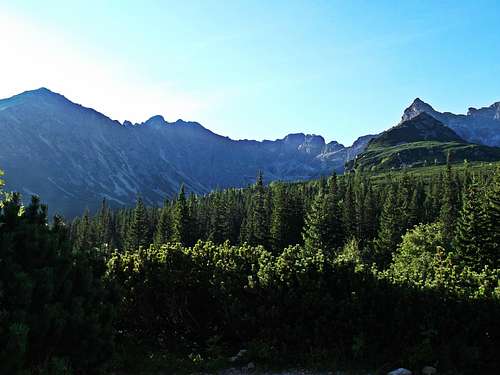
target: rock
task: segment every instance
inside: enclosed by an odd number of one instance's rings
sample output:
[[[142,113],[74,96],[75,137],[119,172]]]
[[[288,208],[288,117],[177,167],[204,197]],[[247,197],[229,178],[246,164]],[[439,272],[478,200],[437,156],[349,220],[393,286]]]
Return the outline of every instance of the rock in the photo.
[[[403,368],[398,368],[388,373],[387,375],[412,375],[412,372],[410,370]]]
[[[235,356],[229,358],[229,361],[233,363],[234,362],[236,362],[242,360],[247,353],[249,351],[245,349],[241,349]]]
[[[256,367],[254,363],[253,362],[249,362],[251,363],[248,363],[246,367],[247,371],[251,371],[255,370]]]
[[[239,357],[240,358],[247,354],[248,350],[244,349],[242,349],[238,352],[237,357]]]
[[[422,370],[422,374],[425,375],[435,375],[437,373],[437,369],[431,366],[425,366]]]

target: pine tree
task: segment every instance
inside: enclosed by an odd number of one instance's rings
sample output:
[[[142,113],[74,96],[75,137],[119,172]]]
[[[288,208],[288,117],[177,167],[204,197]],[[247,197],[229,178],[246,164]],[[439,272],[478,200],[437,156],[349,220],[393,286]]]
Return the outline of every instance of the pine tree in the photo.
[[[171,220],[169,207],[166,201],[164,205],[161,209],[160,216],[158,222],[156,226],[154,237],[154,243],[156,246],[160,246],[166,243],[170,237],[171,229]]]
[[[457,189],[453,174],[452,168],[450,162],[450,157],[448,153],[447,165],[442,184],[443,186],[443,194],[442,203],[440,211],[440,220],[443,224],[443,232],[445,240],[449,242],[453,238],[458,210],[458,198]]]
[[[484,246],[483,250],[484,256],[484,263],[495,269],[500,268],[500,169],[497,169],[492,182],[492,186],[487,193],[485,202],[484,221]]]
[[[211,201],[210,212],[210,219],[208,233],[208,239],[218,244],[220,244],[227,240],[229,236],[229,214],[227,204],[221,192],[217,192],[211,195],[213,196]]]
[[[86,209],[83,216],[79,221],[75,221],[76,231],[76,237],[74,240],[74,250],[77,252],[86,251],[94,247],[95,243],[94,239],[95,237],[94,228],[92,225],[89,211]]]
[[[270,230],[271,244],[275,253],[278,253],[290,245],[295,245],[301,243],[301,233],[303,222],[302,206],[300,200],[292,189],[290,189],[284,184],[280,183],[276,185],[273,194],[273,200]]]
[[[243,242],[246,242],[251,245],[261,245],[266,246],[268,243],[268,221],[267,206],[270,205],[269,196],[266,200],[266,194],[263,182],[263,177],[262,172],[259,172],[256,183],[253,188],[253,193],[250,200],[250,204],[248,208],[242,238]]]
[[[335,252],[343,245],[344,237],[341,219],[341,214],[336,193],[337,189],[336,182],[332,182],[330,186],[330,190],[319,190],[306,216],[303,233],[304,245],[307,250],[314,251],[320,250],[330,252]]]
[[[190,216],[189,209],[185,194],[185,188],[182,184],[174,207],[172,219],[172,241],[180,243],[189,247],[192,243],[192,239],[190,233]]]
[[[126,248],[129,250],[135,250],[141,247],[145,247],[149,245],[149,226],[147,218],[147,213],[145,207],[141,198],[139,197],[137,201],[129,227],[127,233],[127,239]]]
[[[487,234],[488,230],[485,213],[485,208],[477,181],[473,180],[469,187],[464,199],[464,203],[457,222],[455,236],[453,242],[453,247],[459,260],[462,265],[466,265],[474,269],[479,270],[487,263],[487,254],[484,253],[487,243]]]
[[[377,233],[377,225],[378,221],[377,208],[375,197],[371,183],[368,183],[367,189],[363,205],[363,216],[364,220],[363,231],[363,235],[361,239],[364,243],[372,240],[376,237]]]
[[[413,188],[414,182],[409,176],[406,170],[405,170],[402,175],[398,182],[397,193],[397,205],[400,209],[400,222],[402,231],[412,227],[413,225],[412,221],[414,220],[411,206],[413,193]]]
[[[401,230],[399,210],[398,211],[396,196],[393,185],[390,185],[382,210],[377,238],[375,241],[375,259],[378,265],[383,269],[387,267],[391,261],[392,255],[401,239]]]
[[[351,172],[344,178],[345,182],[345,187],[344,196],[342,204],[343,210],[343,216],[344,232],[347,238],[356,238],[358,233],[358,220],[357,215],[355,194],[354,187],[354,180],[352,176],[353,173]]]
[[[97,246],[102,246],[106,248],[112,248],[112,240],[113,232],[112,215],[109,207],[105,198],[102,201],[101,207],[97,216],[96,229],[96,238]]]
[[[111,317],[115,300],[107,293],[101,280],[105,267],[104,260],[98,264],[90,264],[84,260],[97,253],[94,249],[82,248],[78,252],[74,252],[69,240],[68,228],[60,217],[55,216],[51,227],[47,221],[47,207],[40,204],[38,197],[32,197],[31,203],[26,209],[22,206],[19,194],[14,194],[2,203],[0,210],[0,356],[0,374],[54,373],[49,367],[56,359],[64,358],[70,361],[71,367],[83,373],[95,373],[98,365],[111,356],[113,336]],[[65,368],[57,373],[70,373],[69,369]]]

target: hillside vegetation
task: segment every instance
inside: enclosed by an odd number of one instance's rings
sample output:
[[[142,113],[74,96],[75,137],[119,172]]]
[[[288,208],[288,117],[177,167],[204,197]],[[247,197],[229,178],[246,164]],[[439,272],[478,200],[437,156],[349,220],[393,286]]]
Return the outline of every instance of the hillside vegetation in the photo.
[[[427,113],[423,112],[384,132],[369,142],[367,148],[353,160],[347,163],[347,169],[358,169],[362,171],[378,171],[411,168],[441,164],[445,164],[449,158],[450,162],[457,163],[481,161],[486,162],[500,161],[500,148],[468,143],[458,136],[454,131],[447,127]]]
[[[243,348],[248,349],[242,361],[253,361],[257,366],[298,364],[340,368],[386,369],[401,366],[417,369],[429,364],[437,366],[440,372],[495,373],[500,367],[497,350],[500,345],[500,284],[500,172],[492,165],[464,165],[456,169],[450,164],[444,167],[419,168],[413,173],[366,174],[359,171],[305,183],[275,183],[265,185],[261,174],[251,188],[216,191],[203,196],[187,195],[182,188],[177,197],[158,207],[146,207],[139,198],[135,208],[112,211],[105,200],[95,217],[85,213],[71,223],[57,217],[47,226],[46,209],[36,197],[29,206],[22,208],[18,194],[6,194],[0,212],[0,373],[67,374],[189,372],[234,365],[227,359]]]

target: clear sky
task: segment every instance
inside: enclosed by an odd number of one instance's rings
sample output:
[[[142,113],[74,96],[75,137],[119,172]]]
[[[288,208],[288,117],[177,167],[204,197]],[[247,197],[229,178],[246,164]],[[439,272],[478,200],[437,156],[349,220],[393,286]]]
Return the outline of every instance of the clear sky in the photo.
[[[92,107],[115,119],[141,122],[158,113],[171,122],[178,118],[197,121],[215,132],[235,138],[276,139],[293,132],[313,133],[348,144],[361,135],[380,131],[399,121],[402,111],[417,96],[433,105],[436,109],[464,113],[469,106],[482,107],[500,100],[500,1],[297,1],[110,1],[0,1],[0,97],[7,97],[19,92],[44,86],[86,106]]]

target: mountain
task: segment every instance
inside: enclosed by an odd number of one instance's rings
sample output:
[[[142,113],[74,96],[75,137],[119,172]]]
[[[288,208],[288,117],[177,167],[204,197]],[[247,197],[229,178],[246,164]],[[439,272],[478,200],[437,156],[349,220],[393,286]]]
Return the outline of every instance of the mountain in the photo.
[[[430,115],[444,124],[454,131],[467,142],[500,147],[500,102],[497,102],[488,107],[478,109],[470,107],[466,115],[447,112],[442,113],[437,111],[431,106],[418,98],[416,98],[410,106],[404,111],[401,122],[406,121],[424,112]]]
[[[26,196],[37,194],[42,196],[53,213],[57,212],[69,217],[80,214],[86,207],[94,211],[103,197],[114,207],[132,205],[139,195],[149,204],[160,204],[165,198],[175,195],[182,183],[190,191],[202,194],[218,188],[246,186],[254,181],[258,170],[262,170],[267,181],[280,180],[305,180],[343,170],[345,162],[365,148],[371,136],[362,137],[349,148],[334,141],[327,144],[322,136],[298,133],[273,141],[234,140],[215,134],[198,123],[180,120],[170,123],[160,116],[155,116],[140,124],[114,121],[99,112],[74,103],[63,96],[44,88],[28,91],[7,99],[0,100],[0,132],[2,136],[0,152],[0,168],[6,172],[7,189],[20,192]]]
[[[455,142],[464,143],[465,141],[461,138],[452,130],[444,125],[426,112],[423,112],[415,116],[384,132],[369,143],[369,148],[396,146],[401,144],[424,141],[451,142]]]
[[[500,160],[500,148],[468,143],[448,127],[426,112],[421,112],[415,116],[411,116],[396,126],[384,132],[369,142],[365,150],[352,161],[348,163],[347,168],[374,171],[378,170],[395,169],[445,163],[449,154],[452,162],[475,161],[495,161]]]

